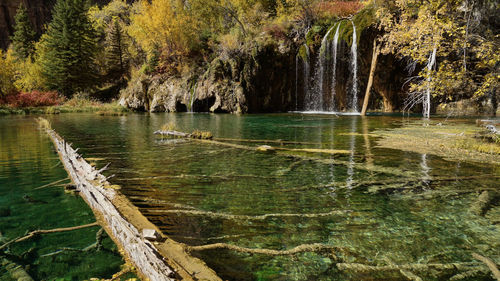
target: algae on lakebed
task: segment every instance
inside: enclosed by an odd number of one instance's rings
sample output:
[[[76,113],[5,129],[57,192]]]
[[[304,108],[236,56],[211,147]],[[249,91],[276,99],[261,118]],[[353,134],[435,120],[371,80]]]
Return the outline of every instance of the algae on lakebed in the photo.
[[[7,116],[0,119],[0,246],[14,238],[24,235],[26,231],[83,225],[95,221],[92,211],[80,197],[65,194],[63,187],[58,185],[39,187],[68,177],[53,149],[51,142],[46,134],[38,130],[35,119],[22,116]],[[83,249],[96,241],[96,233],[100,227],[94,227],[67,232],[46,234],[12,245],[0,255],[0,260],[6,255],[21,257],[15,263],[23,265],[34,280],[87,280],[94,277],[108,278],[120,270],[120,266],[124,263],[113,242],[106,235],[103,241],[104,250],[83,252],[77,251],[59,251],[65,248]],[[0,266],[0,281],[12,280],[7,268]]]
[[[377,145],[381,147],[425,154],[431,154],[439,156],[452,161],[470,161],[484,163],[500,164],[500,143],[489,142],[478,137],[485,129],[469,123],[453,122],[441,123],[437,121],[423,121],[418,122],[414,121],[401,127],[374,131],[371,133],[382,138],[377,141]]]

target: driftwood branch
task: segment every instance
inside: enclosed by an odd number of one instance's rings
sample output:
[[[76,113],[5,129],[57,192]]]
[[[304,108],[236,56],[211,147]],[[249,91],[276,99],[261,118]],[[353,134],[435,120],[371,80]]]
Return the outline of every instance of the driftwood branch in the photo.
[[[494,277],[499,281],[500,281],[500,272],[496,264],[490,259],[486,257],[480,255],[476,253],[473,253],[472,256],[476,259],[482,262],[486,265],[488,266],[488,267],[491,271]]]
[[[207,216],[213,218],[218,218],[234,220],[265,220],[274,217],[281,217],[279,218],[287,217],[310,218],[314,218],[334,216],[345,215],[351,211],[341,210],[336,210],[329,212],[325,213],[307,214],[288,214],[284,213],[280,214],[266,214],[257,216],[243,215],[238,215],[197,210],[178,210],[148,210],[149,213],[174,214],[182,214],[202,216]]]
[[[78,226],[62,228],[51,229],[47,230],[37,230],[29,232],[27,235],[16,238],[0,246],[0,250],[2,250],[12,244],[24,241],[32,238],[37,235],[42,234],[61,232],[71,231],[90,227],[98,226],[98,222],[94,222],[94,223]]]
[[[243,253],[254,254],[259,254],[272,256],[276,256],[295,255],[300,253],[309,252],[328,252],[343,251],[344,249],[334,246],[315,243],[316,244],[303,244],[288,250],[259,249],[253,248],[247,248],[229,244],[223,243],[217,243],[200,246],[186,246],[187,251],[202,251],[220,249],[225,249]]]
[[[348,270],[360,273],[386,272],[391,271],[401,271],[424,272],[429,270],[450,271],[461,271],[463,270],[468,271],[480,266],[476,263],[460,263],[438,264],[413,264],[395,265],[375,266],[357,263],[337,263],[337,268],[342,271]]]
[[[104,230],[105,229],[101,228],[97,231],[96,236],[96,242],[82,249],[70,248],[66,247],[58,249],[57,251],[42,255],[39,257],[45,257],[57,255],[67,251],[80,252],[88,252],[92,250],[99,251],[103,248],[102,242],[104,234]]]
[[[67,176],[66,178],[55,181],[44,185],[36,188],[34,190],[42,189],[48,187],[56,185],[64,181],[69,180],[69,179]]]

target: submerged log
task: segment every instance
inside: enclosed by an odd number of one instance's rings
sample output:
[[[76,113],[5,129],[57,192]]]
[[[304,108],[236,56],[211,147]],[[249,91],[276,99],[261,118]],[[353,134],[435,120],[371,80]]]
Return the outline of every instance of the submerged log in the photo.
[[[493,191],[491,191],[485,190],[487,191],[483,191],[476,201],[472,204],[470,210],[475,214],[479,216],[484,216],[494,202],[498,199],[499,195]]]
[[[21,265],[19,265],[5,258],[4,257],[1,261],[0,265],[5,268],[11,277],[13,279],[17,281],[34,281],[32,278]]]
[[[45,230],[37,230],[29,232],[28,234],[14,239],[0,246],[0,250],[2,250],[14,243],[22,242],[23,241],[30,239],[36,236],[37,235],[42,234],[53,233],[71,231],[86,228],[95,226],[99,225],[96,222],[88,224],[79,226],[60,228]]]
[[[225,243],[214,243],[216,244],[211,244],[199,246],[187,246],[188,251],[202,251],[218,249],[225,249],[243,253],[252,254],[259,254],[273,256],[277,256],[296,255],[300,253],[311,252],[327,252],[334,253],[338,251],[345,251],[340,247],[316,243],[314,244],[303,244],[291,249],[287,250],[260,249],[258,248],[247,248]]]
[[[494,277],[499,281],[500,281],[500,271],[495,263],[490,259],[486,257],[480,255],[476,253],[473,253],[472,256],[476,259],[486,264],[491,271]]]
[[[142,229],[154,229],[163,236],[158,228],[146,219],[128,199],[118,191],[113,189],[105,177],[79,155],[53,130],[47,129],[48,134],[53,142],[64,166],[77,188],[80,194],[94,212],[96,218],[116,244],[122,249],[126,259],[135,265],[140,276],[146,280],[164,281],[175,280],[221,280],[204,262],[189,255],[185,250],[182,245],[166,237],[164,243],[151,242],[141,236]]]
[[[158,130],[153,133],[156,135],[168,136],[184,138],[189,138],[190,134],[184,133],[185,132],[173,131],[168,131]]]

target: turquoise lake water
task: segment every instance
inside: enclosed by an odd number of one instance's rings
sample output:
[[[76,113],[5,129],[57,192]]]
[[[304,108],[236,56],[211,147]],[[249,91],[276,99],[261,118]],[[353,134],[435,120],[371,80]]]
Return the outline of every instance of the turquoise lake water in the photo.
[[[130,114],[126,116],[100,116],[93,114],[62,114],[49,117],[53,128],[86,158],[100,167],[111,162],[105,176],[115,175],[109,182],[122,186],[121,190],[149,219],[174,240],[191,245],[226,243],[242,247],[284,250],[304,244],[320,243],[344,249],[338,253],[303,253],[292,257],[255,255],[220,249],[196,253],[223,278],[229,280],[402,280],[401,273],[365,274],[337,270],[335,257],[345,262],[375,265],[430,263],[472,262],[471,252],[477,252],[500,262],[500,228],[488,216],[480,217],[468,212],[469,207],[479,194],[465,191],[498,186],[497,179],[487,176],[498,174],[498,167],[482,164],[448,161],[436,156],[379,148],[370,131],[400,126],[409,121],[400,117],[373,117],[289,114],[252,115],[206,114]],[[6,117],[0,119],[2,150],[0,169],[1,203],[12,204],[11,213],[15,215],[17,209],[35,208],[24,216],[18,215],[0,218],[0,224],[3,235],[9,237],[22,234],[29,224],[45,228],[79,224],[93,220],[91,212],[79,198],[67,196],[58,188],[42,189],[38,194],[32,188],[67,176],[58,163],[47,138],[37,131],[32,118]],[[173,123],[179,131],[208,130],[217,138],[225,138],[222,144],[206,143],[190,140],[161,138],[152,134],[166,123]],[[248,148],[265,144],[288,149],[332,149],[348,151],[338,154],[279,151],[272,153],[257,152]],[[419,183],[411,189],[404,186],[379,192],[373,189],[391,182],[407,180]],[[26,193],[42,200],[60,203],[49,208],[27,204],[21,197]],[[92,243],[96,229],[81,231],[78,247]],[[423,280],[447,280],[451,275],[429,274]],[[47,240],[43,254],[56,248]],[[459,178],[485,174],[482,178],[464,180]],[[487,274],[483,274],[471,280],[490,280]],[[432,179],[444,177],[452,179],[433,183]],[[267,143],[262,140],[282,140],[284,143]],[[489,216],[499,214],[496,207]],[[245,147],[233,147],[226,144],[237,144]],[[341,215],[331,211],[345,211]],[[101,262],[96,256],[95,263]]]

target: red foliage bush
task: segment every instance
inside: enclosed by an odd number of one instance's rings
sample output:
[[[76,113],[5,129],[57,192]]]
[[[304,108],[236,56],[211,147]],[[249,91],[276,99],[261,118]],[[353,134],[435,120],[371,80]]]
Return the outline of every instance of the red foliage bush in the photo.
[[[264,31],[268,34],[272,36],[274,38],[280,40],[286,40],[287,38],[286,28],[280,25],[276,24],[269,24],[264,26]]]
[[[28,107],[51,106],[61,104],[65,99],[61,97],[55,92],[45,92],[33,91],[31,92],[22,92],[15,94],[8,95],[3,98],[2,103],[15,108]]]
[[[324,2],[317,3],[316,10],[322,17],[346,17],[354,14],[360,10],[364,6],[358,1],[328,1]]]

